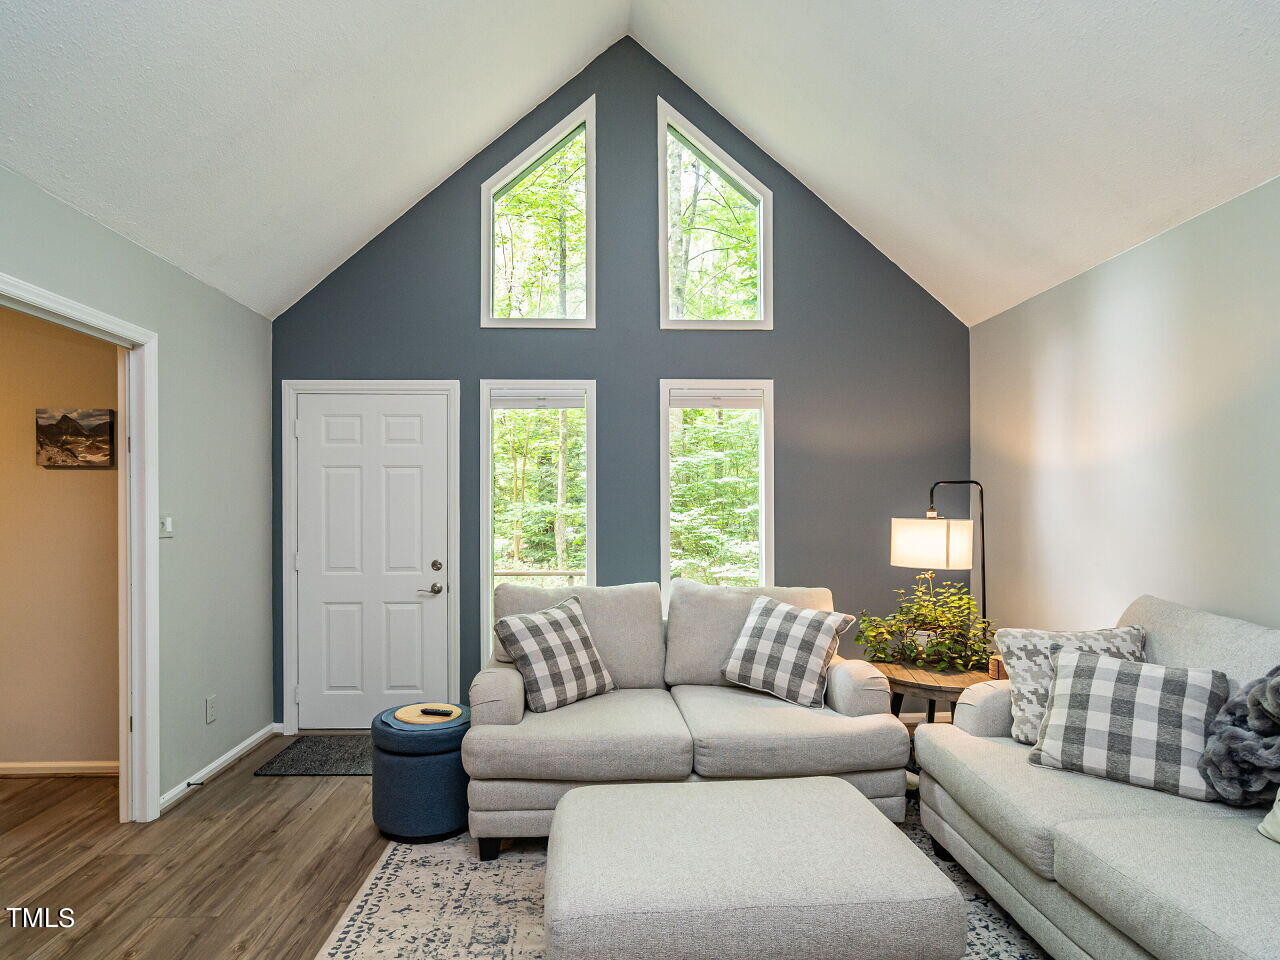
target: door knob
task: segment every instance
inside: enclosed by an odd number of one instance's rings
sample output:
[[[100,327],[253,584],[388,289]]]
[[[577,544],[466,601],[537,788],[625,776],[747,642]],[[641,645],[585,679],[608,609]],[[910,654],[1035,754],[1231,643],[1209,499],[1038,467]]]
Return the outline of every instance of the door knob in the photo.
[[[422,588],[418,590],[419,594],[429,593],[433,595],[437,595],[443,592],[443,586],[438,582],[431,584],[430,588]]]

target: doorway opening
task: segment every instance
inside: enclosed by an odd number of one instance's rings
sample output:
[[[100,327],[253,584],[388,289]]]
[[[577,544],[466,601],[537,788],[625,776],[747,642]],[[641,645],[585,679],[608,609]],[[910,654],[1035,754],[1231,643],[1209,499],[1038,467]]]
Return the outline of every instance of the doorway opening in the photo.
[[[6,569],[4,651],[14,669],[7,672],[3,708],[20,712],[0,725],[10,733],[0,739],[0,776],[114,776],[118,784],[120,820],[152,820],[159,815],[157,694],[158,684],[158,489],[156,483],[156,338],[154,333],[15,278],[0,273],[0,363],[11,368],[0,376],[0,471],[6,472],[5,538],[0,547],[0,568]]]

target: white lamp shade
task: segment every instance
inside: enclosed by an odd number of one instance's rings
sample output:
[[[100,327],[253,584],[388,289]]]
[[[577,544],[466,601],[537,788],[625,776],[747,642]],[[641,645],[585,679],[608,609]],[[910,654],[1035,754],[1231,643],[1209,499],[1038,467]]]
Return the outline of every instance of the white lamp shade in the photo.
[[[926,570],[960,570],[972,568],[973,550],[973,524],[972,520],[932,518],[891,518],[891,565]]]

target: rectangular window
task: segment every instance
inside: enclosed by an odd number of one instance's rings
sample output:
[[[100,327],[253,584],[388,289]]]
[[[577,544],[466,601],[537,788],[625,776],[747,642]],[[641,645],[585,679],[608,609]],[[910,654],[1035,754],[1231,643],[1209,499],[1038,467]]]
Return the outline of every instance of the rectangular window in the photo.
[[[767,330],[772,328],[771,260],[772,192],[659,98],[660,214],[661,327],[671,329]]]
[[[662,571],[664,596],[672,578],[681,577],[709,584],[756,586],[773,582],[773,450],[772,381],[724,380],[662,380],[661,385],[661,445]]]
[[[482,224],[483,258],[482,327],[594,327],[594,101],[593,97],[487,181],[482,188],[483,220]]]
[[[540,586],[595,585],[594,404],[595,381],[512,381],[481,382],[482,548],[482,637],[486,663],[492,648],[493,590],[498,583],[509,582]]]

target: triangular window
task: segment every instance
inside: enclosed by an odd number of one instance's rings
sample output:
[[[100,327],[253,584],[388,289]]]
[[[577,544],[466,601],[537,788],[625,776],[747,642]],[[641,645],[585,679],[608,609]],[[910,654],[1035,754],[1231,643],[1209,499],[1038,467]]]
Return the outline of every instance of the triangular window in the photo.
[[[679,329],[771,329],[771,250],[772,192],[665,103],[659,99],[659,124],[661,157],[660,184],[664,196],[660,207],[662,283],[662,327]]]
[[[594,97],[486,182],[483,189],[485,256],[482,325],[508,327],[594,327]]]

